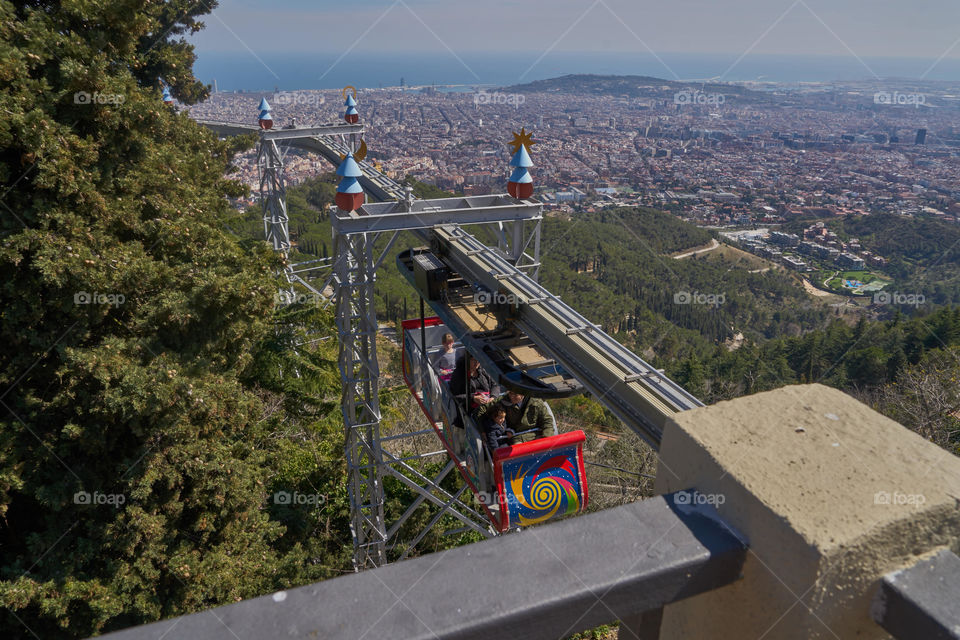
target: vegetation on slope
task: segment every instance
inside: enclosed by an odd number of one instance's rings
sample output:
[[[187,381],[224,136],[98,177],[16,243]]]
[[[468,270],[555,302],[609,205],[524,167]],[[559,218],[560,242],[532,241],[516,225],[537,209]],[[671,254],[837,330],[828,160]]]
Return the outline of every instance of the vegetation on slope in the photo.
[[[546,286],[639,352],[649,348],[668,361],[697,351],[702,357],[713,345],[724,341],[741,331],[757,340],[801,331],[800,327],[822,326],[828,314],[808,298],[790,276],[776,270],[757,274],[701,255],[675,261],[667,255],[708,243],[711,237],[709,233],[668,214],[649,209],[617,209],[579,215],[574,221],[546,220],[544,227],[544,260],[543,280]]]
[[[735,85],[697,82],[683,82],[647,76],[625,75],[570,74],[562,76],[506,87],[501,90],[522,93],[561,93],[596,96],[601,95],[634,98],[668,98],[672,100],[675,93],[681,91],[720,94],[758,101],[770,101],[769,97],[761,93]]]

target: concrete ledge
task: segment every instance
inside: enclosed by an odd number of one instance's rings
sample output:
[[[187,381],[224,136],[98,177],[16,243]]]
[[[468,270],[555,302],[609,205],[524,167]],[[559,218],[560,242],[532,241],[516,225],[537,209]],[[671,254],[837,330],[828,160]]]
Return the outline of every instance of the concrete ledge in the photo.
[[[870,603],[884,574],[914,564],[919,557],[940,548],[960,548],[960,459],[839,391],[819,384],[788,387],[677,414],[665,429],[655,490],[659,495],[694,486],[701,494],[690,498],[715,505],[721,517],[748,540],[750,547],[742,581],[665,607],[661,630],[663,638],[880,638],[888,636],[870,617]]]

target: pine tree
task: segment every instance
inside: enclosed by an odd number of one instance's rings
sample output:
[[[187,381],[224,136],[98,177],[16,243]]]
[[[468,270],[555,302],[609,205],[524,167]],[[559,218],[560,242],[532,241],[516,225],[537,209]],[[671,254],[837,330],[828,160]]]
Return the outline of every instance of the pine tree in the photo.
[[[0,216],[0,488],[0,637],[80,637],[249,597],[302,581],[307,558],[299,543],[275,548],[286,529],[264,506],[278,451],[248,373],[270,329],[276,265],[263,242],[241,246],[221,230],[235,216],[225,198],[241,194],[241,186],[225,178],[234,149],[161,101],[161,77],[182,104],[202,99],[208,90],[192,76],[193,48],[180,37],[202,26],[195,20],[217,3],[157,2],[62,3],[42,1],[27,3],[0,2],[0,94],[5,110],[0,122],[0,177],[5,185]]]

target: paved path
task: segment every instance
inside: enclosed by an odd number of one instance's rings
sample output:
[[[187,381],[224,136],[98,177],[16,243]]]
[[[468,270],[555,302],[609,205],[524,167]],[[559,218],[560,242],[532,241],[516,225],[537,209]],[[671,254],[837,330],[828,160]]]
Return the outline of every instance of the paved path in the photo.
[[[673,256],[674,259],[682,259],[694,255],[711,251],[717,249],[721,244],[715,239],[711,239],[711,245],[708,247],[698,249],[690,251],[679,255]]]

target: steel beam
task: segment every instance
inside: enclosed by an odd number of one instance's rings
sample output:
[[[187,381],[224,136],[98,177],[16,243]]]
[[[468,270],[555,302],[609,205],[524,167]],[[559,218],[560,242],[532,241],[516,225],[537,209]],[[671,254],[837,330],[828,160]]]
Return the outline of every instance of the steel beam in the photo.
[[[250,133],[259,133],[264,139],[273,140],[289,140],[293,139],[335,135],[345,135],[353,133],[363,133],[364,127],[363,123],[353,124],[330,124],[311,127],[302,127],[290,129],[278,129],[262,130],[259,125],[206,120],[197,120],[198,124],[206,127],[218,134],[226,136],[239,135]]]
[[[329,124],[311,127],[283,128],[266,130],[261,134],[264,139],[273,140],[290,140],[302,138],[310,138],[324,136],[328,136],[356,134],[361,134],[365,131],[363,123],[353,124],[342,123],[344,124]]]
[[[431,232],[439,245],[442,259],[467,280],[513,298],[516,325],[552,358],[558,361],[627,425],[653,447],[658,447],[666,420],[673,413],[704,405],[661,372],[612,338],[507,260],[502,253],[486,246],[461,228],[445,227]]]
[[[407,230],[431,229],[448,225],[484,224],[542,219],[542,204],[531,201],[517,201],[504,194],[493,196],[458,197],[427,200],[416,200],[413,208],[409,211],[399,202],[370,203],[351,213],[335,212],[331,219],[335,232],[345,234]]]

